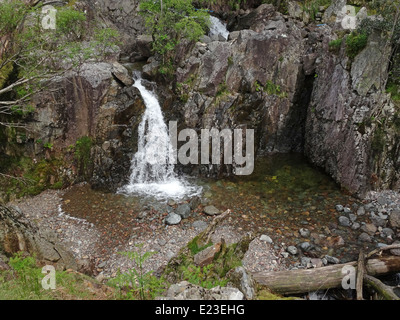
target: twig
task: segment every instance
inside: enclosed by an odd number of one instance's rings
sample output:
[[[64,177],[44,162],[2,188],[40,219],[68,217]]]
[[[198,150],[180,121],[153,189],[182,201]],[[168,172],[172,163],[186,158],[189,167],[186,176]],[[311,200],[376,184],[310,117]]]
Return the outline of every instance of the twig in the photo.
[[[365,271],[364,257],[364,253],[362,249],[361,249],[359,254],[357,271],[356,284],[357,301],[358,300],[363,300],[363,283]]]
[[[381,252],[381,251],[393,249],[398,249],[400,248],[400,244],[391,244],[393,245],[389,245],[379,248],[378,248],[370,252],[365,258],[367,259],[376,254]]]

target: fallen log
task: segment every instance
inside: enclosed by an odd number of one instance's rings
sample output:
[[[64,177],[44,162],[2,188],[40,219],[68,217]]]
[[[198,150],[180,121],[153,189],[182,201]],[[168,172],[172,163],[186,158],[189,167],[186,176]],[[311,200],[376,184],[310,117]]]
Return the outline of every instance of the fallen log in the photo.
[[[364,283],[368,286],[374,289],[386,300],[400,300],[400,299],[394,292],[392,288],[386,285],[378,279],[369,275],[364,275]]]
[[[343,279],[346,273],[343,273],[343,268],[347,266],[347,268],[354,267],[354,278],[356,275],[358,262],[354,261],[349,263],[332,265],[318,268],[270,272],[260,272],[252,273],[253,278],[260,284],[266,286],[273,292],[281,294],[296,294],[316,291],[321,289],[338,288],[342,286]],[[373,276],[377,276],[400,272],[400,256],[389,256],[375,259],[370,259],[366,261],[365,268],[365,273]]]

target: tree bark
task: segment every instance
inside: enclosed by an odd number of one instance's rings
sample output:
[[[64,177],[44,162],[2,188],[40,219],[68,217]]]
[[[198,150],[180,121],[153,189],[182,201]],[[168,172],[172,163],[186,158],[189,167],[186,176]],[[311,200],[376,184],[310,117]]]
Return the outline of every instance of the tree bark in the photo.
[[[357,261],[353,261],[345,264],[340,264],[317,268],[285,271],[269,272],[258,272],[252,274],[254,279],[259,283],[266,286],[272,291],[281,294],[296,294],[315,291],[322,289],[342,287],[342,281],[345,274],[341,272],[344,266],[351,266],[357,269]],[[400,272],[400,256],[389,256],[376,259],[371,259],[366,262],[366,273],[373,276],[383,275],[393,273]]]

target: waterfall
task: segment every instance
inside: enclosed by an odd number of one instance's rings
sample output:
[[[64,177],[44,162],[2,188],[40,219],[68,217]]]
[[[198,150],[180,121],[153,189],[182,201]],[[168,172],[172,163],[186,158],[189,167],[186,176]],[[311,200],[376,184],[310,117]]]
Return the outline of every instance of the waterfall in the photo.
[[[193,196],[201,193],[201,188],[191,185],[182,177],[178,177],[174,171],[174,165],[172,159],[174,150],[170,140],[168,129],[165,123],[159,102],[155,93],[148,90],[143,86],[140,74],[135,73],[134,76],[135,82],[133,86],[139,90],[144,101],[146,108],[138,128],[138,149],[131,162],[131,172],[128,184],[121,189],[120,192],[130,194],[134,193],[147,196],[152,196],[158,199],[169,198],[178,199],[187,196]]]
[[[227,40],[229,35],[229,31],[226,28],[226,24],[224,24],[217,18],[213,16],[210,16],[211,25],[210,28],[209,35],[210,37],[214,35],[221,35]]]

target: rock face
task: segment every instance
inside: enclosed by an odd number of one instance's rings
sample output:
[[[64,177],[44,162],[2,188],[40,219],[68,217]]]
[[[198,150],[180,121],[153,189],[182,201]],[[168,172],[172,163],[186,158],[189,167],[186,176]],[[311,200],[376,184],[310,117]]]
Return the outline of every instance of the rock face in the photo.
[[[400,135],[397,129],[395,107],[382,86],[387,74],[390,51],[379,34],[371,34],[366,47],[352,59],[347,56],[345,38],[339,51],[331,52],[329,43],[337,38],[336,29],[340,23],[330,22],[330,16],[335,18],[344,1],[336,1],[325,12],[326,25],[304,24],[299,8],[291,2],[289,13],[292,17],[281,15],[271,4],[263,4],[235,15],[227,15],[230,34],[227,41],[203,36],[203,42],[179,44],[174,59],[177,67],[171,81],[157,72],[161,62],[151,55],[150,46],[152,39],[144,32],[142,19],[136,13],[139,1],[119,1],[100,0],[95,7],[124,34],[130,61],[148,61],[143,68],[143,76],[157,83],[156,88],[166,121],[178,120],[178,129],[190,128],[199,132],[204,128],[254,129],[255,135],[254,147],[258,156],[271,152],[303,152],[313,164],[322,168],[343,187],[352,193],[361,196],[371,189],[400,188]],[[53,143],[55,155],[64,155],[67,148],[83,136],[90,136],[94,142],[91,151],[92,162],[84,170],[73,165],[67,170],[71,180],[82,175],[96,188],[115,191],[126,182],[129,174],[130,161],[137,148],[137,129],[144,107],[139,91],[131,86],[132,81],[127,70],[118,62],[84,63],[79,73],[71,73],[57,79],[52,86],[58,90],[35,98],[37,111],[29,125],[25,143],[16,151],[10,142],[0,150],[8,154],[23,153],[33,158],[46,151],[36,140]],[[194,165],[178,166],[178,171],[215,177],[234,174],[231,165]],[[372,119],[385,118],[384,123]]]
[[[77,269],[77,264],[73,256],[60,245],[57,242],[56,236],[50,232],[40,230],[32,223],[24,217],[23,213],[18,211],[17,209],[0,205],[0,253],[9,256],[21,251],[27,252],[31,254],[36,254],[38,259],[50,263],[57,263],[58,267],[62,268]]]
[[[344,187],[354,193],[362,195],[368,190],[377,187],[389,187],[397,183],[398,175],[396,168],[397,156],[393,157],[387,151],[392,148],[384,146],[388,140],[396,141],[397,137],[393,135],[389,138],[383,130],[379,129],[377,123],[371,123],[370,119],[379,112],[388,118],[393,117],[394,107],[386,95],[381,93],[381,79],[385,77],[387,65],[381,61],[388,61],[388,52],[377,51],[377,47],[384,47],[384,41],[378,34],[372,34],[369,38],[366,48],[351,62],[342,48],[339,54],[329,53],[329,41],[334,39],[326,35],[321,44],[321,49],[325,54],[319,54],[320,62],[316,69],[317,80],[315,80],[307,116],[305,136],[305,153],[313,163],[323,168],[337,181]],[[380,174],[385,169],[385,175]]]

